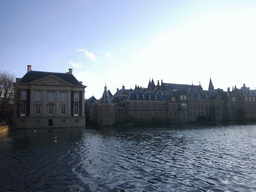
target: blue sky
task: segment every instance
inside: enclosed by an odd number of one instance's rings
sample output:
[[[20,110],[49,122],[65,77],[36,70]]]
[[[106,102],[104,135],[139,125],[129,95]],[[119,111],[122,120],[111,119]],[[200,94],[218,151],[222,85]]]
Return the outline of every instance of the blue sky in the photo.
[[[74,75],[87,86],[86,91],[86,99],[93,95],[99,99],[103,93],[105,82],[109,90],[113,93],[123,85],[127,88],[132,88],[136,85],[146,87],[149,80],[153,78],[155,82],[162,79],[167,83],[201,84],[204,89],[208,88],[209,80],[211,76],[215,88],[221,88],[225,90],[229,87],[236,86],[241,87],[244,83],[252,89],[256,87],[255,69],[256,57],[256,0],[245,1],[227,0],[182,0],[178,1],[156,0],[129,0],[125,1],[115,0],[94,1],[80,0],[65,0],[61,1],[47,0],[0,0],[0,70],[7,70],[11,72],[17,77],[22,77],[26,72],[26,65],[32,65],[32,70],[39,71],[66,72],[72,67]]]

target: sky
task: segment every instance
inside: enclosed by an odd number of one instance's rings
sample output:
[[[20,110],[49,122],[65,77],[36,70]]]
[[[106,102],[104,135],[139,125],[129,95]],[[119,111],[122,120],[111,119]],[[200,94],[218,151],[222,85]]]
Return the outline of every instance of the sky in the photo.
[[[256,53],[256,0],[127,0],[59,0],[0,0],[0,70],[10,72],[19,78],[25,75],[27,71],[27,65],[32,65],[32,70],[66,73],[72,67],[74,76],[86,86],[85,95],[87,99],[93,96],[100,100],[105,85],[113,94],[123,86],[128,89],[133,88],[137,85],[147,87],[148,81],[153,79],[155,83],[162,80],[166,83],[174,83],[202,85],[203,89],[208,89],[210,77],[215,88],[220,88],[226,91],[228,87],[240,87],[244,84],[252,89],[256,89],[256,77],[255,73]]]

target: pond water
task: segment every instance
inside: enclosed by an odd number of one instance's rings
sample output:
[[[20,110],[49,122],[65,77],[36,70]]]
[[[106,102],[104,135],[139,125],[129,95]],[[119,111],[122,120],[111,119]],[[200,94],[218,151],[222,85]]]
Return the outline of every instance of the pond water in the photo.
[[[256,191],[256,125],[239,126],[220,126],[210,127],[182,126],[167,128],[132,128],[128,130],[113,128],[91,129],[56,129],[18,130],[1,136],[0,141],[0,191]]]

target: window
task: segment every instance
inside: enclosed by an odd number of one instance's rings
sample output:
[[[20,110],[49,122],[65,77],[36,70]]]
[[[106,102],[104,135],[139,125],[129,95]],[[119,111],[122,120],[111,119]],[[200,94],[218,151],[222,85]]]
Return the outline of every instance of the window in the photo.
[[[36,100],[41,100],[41,92],[36,92]]]
[[[74,101],[79,101],[79,93],[75,93],[74,96]]]
[[[181,103],[181,105],[182,109],[186,109],[187,108],[187,104],[185,103]]]
[[[61,123],[65,123],[65,119],[61,119]]]
[[[183,95],[180,95],[180,100],[183,100],[184,96],[183,98]]]
[[[36,124],[40,124],[40,119],[36,119]]]
[[[26,100],[27,98],[27,92],[26,91],[22,91],[21,94],[21,100]]]
[[[53,100],[54,93],[53,92],[49,92],[48,94],[48,98],[49,100]]]
[[[78,116],[79,112],[79,106],[74,106],[74,116]]]
[[[21,105],[20,112],[20,116],[25,116],[26,112],[26,105]]]
[[[66,93],[61,93],[61,101],[66,101]]]
[[[79,123],[79,119],[75,119],[75,123]]]
[[[61,114],[65,114],[66,112],[66,106],[61,106]]]
[[[41,105],[40,107],[40,105],[36,105],[35,108],[35,114],[40,114]]]
[[[175,101],[175,97],[172,97],[172,101],[174,102]]]
[[[48,107],[48,114],[53,114],[53,107],[54,106],[50,105]]]
[[[25,122],[24,118],[23,120],[22,118],[20,121],[21,124],[24,124]]]

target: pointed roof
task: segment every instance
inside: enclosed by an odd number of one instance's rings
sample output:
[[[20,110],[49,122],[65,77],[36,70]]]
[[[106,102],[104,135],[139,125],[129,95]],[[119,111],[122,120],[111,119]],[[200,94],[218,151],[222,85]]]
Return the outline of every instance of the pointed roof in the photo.
[[[85,101],[85,103],[90,104],[97,104],[98,102],[98,100],[93,96],[91,97]]]
[[[210,78],[208,90],[214,90],[214,88],[211,78]]]
[[[110,91],[108,89],[107,91],[107,86],[105,85],[103,94],[101,100],[101,102],[99,103],[104,104],[112,104],[112,97],[113,97]]]
[[[155,84],[153,78],[152,78],[151,82],[149,78],[149,81],[147,89],[154,90],[155,88]]]

